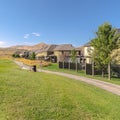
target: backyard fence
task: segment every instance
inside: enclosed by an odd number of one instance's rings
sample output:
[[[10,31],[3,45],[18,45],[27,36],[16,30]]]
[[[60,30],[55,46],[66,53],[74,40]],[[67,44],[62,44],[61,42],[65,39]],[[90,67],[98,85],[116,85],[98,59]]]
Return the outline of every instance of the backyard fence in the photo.
[[[112,65],[111,67],[113,75],[120,78],[120,65]]]
[[[86,64],[86,67],[85,67],[86,69],[85,70],[86,70],[86,74],[88,74],[91,75],[94,74],[94,75],[101,75],[102,74],[102,70],[97,70],[94,65],[94,67],[92,66],[92,64]],[[93,67],[93,68],[92,67]]]
[[[102,70],[100,70],[96,69],[95,65],[93,69],[92,66],[93,68],[92,64],[86,64],[86,74],[93,75],[91,74],[98,75],[102,75]],[[111,65],[111,73],[113,74],[110,74],[114,77],[120,77],[120,65]],[[106,70],[103,72],[106,74],[108,74],[108,71],[106,67]],[[92,72],[93,72],[93,73],[92,74]]]
[[[67,69],[76,70],[81,70],[85,69],[84,64],[77,63],[67,62],[59,62],[59,68]]]
[[[86,64],[88,63],[84,64],[80,63],[64,62],[59,62],[59,68],[63,69],[76,70],[76,71],[81,70],[85,70],[85,73],[89,75],[94,75],[92,74],[97,75],[102,75],[102,70],[98,70],[95,66],[92,66],[92,64]],[[111,68],[112,76],[120,77],[120,65],[111,65]],[[104,72],[106,74],[108,74],[107,68]]]

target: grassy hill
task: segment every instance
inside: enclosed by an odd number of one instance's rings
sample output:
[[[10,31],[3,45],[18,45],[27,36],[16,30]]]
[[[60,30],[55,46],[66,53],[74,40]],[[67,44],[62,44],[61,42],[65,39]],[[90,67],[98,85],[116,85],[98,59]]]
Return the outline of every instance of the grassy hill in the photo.
[[[119,120],[120,118],[120,97],[106,91],[100,89],[96,87],[86,84],[82,82],[55,75],[40,72],[40,73],[36,72],[36,73],[29,71],[22,70],[11,61],[5,60],[0,60],[0,120]]]

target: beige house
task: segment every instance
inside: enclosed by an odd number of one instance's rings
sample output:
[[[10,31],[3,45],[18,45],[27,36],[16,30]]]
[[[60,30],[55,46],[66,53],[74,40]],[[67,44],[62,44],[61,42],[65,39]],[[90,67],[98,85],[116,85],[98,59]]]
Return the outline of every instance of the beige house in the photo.
[[[57,56],[57,62],[62,61],[68,61],[68,59],[69,59],[71,55],[71,51],[74,49],[76,49],[71,45],[73,44],[64,44],[57,46],[54,50],[54,55]]]
[[[88,43],[81,47],[76,48],[71,45],[73,44],[69,44],[55,45],[50,45],[45,48],[43,48],[39,50],[35,51],[36,55],[36,59],[44,60],[53,62],[66,61],[70,61],[71,59],[71,52],[74,48],[77,52],[77,54],[76,58],[77,62],[84,63],[91,63],[90,50],[93,49],[90,45],[90,42],[88,42]]]
[[[56,45],[48,45],[47,47],[36,51],[35,54],[36,52],[36,59],[49,61],[54,62],[56,62],[56,56],[54,54],[54,49],[58,46]]]
[[[90,55],[93,49],[93,48],[90,44],[90,42],[89,42],[84,45],[84,46],[76,48],[77,54],[77,55],[80,59],[80,63],[92,63],[92,60]]]

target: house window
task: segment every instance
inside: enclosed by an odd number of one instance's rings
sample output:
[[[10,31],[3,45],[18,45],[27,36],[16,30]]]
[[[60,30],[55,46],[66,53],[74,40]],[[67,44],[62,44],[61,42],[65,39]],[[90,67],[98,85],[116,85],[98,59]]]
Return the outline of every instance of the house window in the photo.
[[[78,55],[81,55],[81,51],[80,52],[79,50]]]

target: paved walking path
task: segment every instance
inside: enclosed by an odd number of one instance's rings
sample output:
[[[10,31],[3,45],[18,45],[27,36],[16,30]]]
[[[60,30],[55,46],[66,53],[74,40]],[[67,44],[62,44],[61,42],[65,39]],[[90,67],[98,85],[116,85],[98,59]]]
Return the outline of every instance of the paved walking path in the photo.
[[[120,96],[120,86],[118,85],[117,85],[107,82],[102,81],[89,78],[79,76],[65,73],[57,72],[50,71],[46,70],[37,69],[38,72],[43,72],[47,73],[54,74],[58,75],[63,76],[77,80],[82,81],[87,83],[98,87],[103,89],[112,93]],[[30,67],[27,66],[19,62],[15,61],[15,63],[19,65],[21,67],[25,69],[30,70]]]

